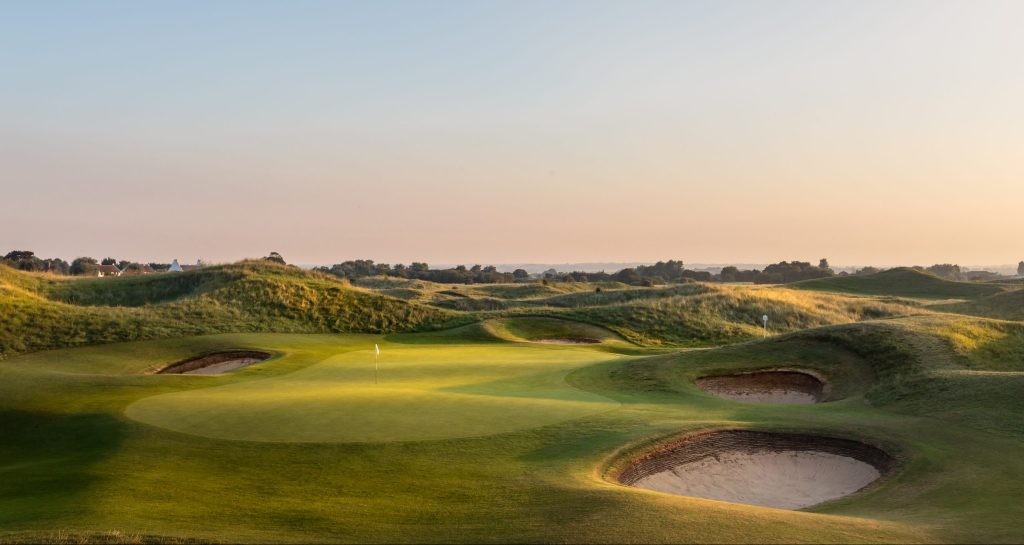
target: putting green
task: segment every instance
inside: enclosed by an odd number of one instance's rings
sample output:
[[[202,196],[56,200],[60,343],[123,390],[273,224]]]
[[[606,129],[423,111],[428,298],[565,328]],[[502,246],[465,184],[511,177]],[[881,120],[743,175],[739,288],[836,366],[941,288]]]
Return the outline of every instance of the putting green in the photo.
[[[296,372],[274,377],[152,396],[132,403],[125,413],[137,421],[180,432],[220,439],[274,442],[369,442],[414,441],[489,435],[544,426],[617,408],[618,402],[571,387],[564,380],[572,369],[621,357],[586,349],[515,346],[428,346],[388,345],[381,349],[379,380],[376,384],[372,349],[337,354]],[[182,377],[182,380],[204,380],[199,377]]]

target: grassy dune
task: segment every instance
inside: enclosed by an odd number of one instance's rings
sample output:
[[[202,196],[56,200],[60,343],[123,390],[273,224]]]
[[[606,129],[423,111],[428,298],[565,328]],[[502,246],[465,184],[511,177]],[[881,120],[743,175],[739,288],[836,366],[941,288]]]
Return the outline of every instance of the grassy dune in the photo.
[[[70,346],[212,333],[266,331],[285,332],[363,332],[382,333],[448,327],[470,320],[447,311],[362,290],[323,275],[260,262],[245,262],[182,273],[133,277],[82,279],[61,279],[25,273],[0,266],[0,312],[6,317],[0,324],[0,357],[22,352]]]
[[[840,276],[796,282],[787,286],[796,289],[867,295],[886,295],[933,299],[973,298],[996,294],[1004,289],[1000,286],[995,284],[950,281],[925,272],[907,268],[896,268],[869,275],[857,276]]]
[[[748,340],[763,336],[762,315],[769,314],[769,327],[772,334],[796,331],[805,328],[928,312],[906,301],[886,301],[817,293],[807,293],[776,287],[718,286],[713,288],[707,287],[693,295],[685,296],[677,295],[654,299],[641,299],[623,304],[577,309],[566,311],[561,315],[605,325],[635,343],[653,345],[706,346]]]
[[[1024,290],[1019,288],[990,295],[966,302],[951,303],[935,305],[934,308],[948,312],[968,314],[1007,320],[1024,320]]]

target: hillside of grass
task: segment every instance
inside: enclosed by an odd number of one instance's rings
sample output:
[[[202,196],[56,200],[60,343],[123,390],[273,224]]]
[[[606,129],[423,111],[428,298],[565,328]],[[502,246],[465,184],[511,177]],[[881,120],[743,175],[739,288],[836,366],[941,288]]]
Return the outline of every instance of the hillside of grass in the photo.
[[[180,273],[132,277],[85,279],[56,279],[0,267],[0,314],[6,317],[0,324],[0,356],[59,347],[227,332],[294,332],[315,333],[340,332],[387,333],[447,327],[472,320],[444,310],[357,289],[325,275],[262,262],[245,262]]]
[[[1004,289],[995,284],[950,281],[920,270],[908,268],[897,268],[868,275],[840,276],[797,282],[786,286],[793,289],[834,292],[865,295],[887,295],[930,299],[975,298],[996,294]]]
[[[1001,292],[968,302],[937,305],[933,307],[947,312],[958,313],[1008,320],[1024,320],[1024,289],[1014,289],[1010,291]]]
[[[557,315],[603,325],[615,331],[634,343],[650,345],[708,346],[758,338],[763,335],[762,315],[769,315],[769,333],[775,334],[834,324],[847,323],[920,313],[927,311],[906,301],[884,301],[865,298],[798,291],[775,287],[707,286],[706,291],[689,296],[677,295],[654,299],[637,299],[626,303],[561,311]]]

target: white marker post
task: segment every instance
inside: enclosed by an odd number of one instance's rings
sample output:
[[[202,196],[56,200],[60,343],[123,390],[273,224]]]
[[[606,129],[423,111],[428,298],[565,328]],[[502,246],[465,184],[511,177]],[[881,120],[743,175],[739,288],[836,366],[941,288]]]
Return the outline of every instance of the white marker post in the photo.
[[[374,351],[375,359],[374,357],[375,369],[375,384],[379,383],[378,382],[379,366],[378,361],[380,352],[379,347],[376,343],[374,346]]]
[[[767,337],[767,331],[768,315],[764,314],[762,317],[763,322],[764,326],[764,337]]]

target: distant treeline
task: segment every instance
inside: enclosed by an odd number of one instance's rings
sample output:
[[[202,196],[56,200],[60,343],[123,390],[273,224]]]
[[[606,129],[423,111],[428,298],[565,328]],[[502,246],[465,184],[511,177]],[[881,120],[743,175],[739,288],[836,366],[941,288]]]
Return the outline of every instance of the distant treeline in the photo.
[[[372,276],[384,276],[422,280],[450,284],[485,284],[523,282],[532,278],[552,282],[594,282],[615,281],[633,285],[649,285],[695,281],[746,282],[758,284],[779,284],[836,275],[825,258],[816,266],[808,262],[784,261],[758,269],[741,270],[733,266],[724,267],[717,275],[709,271],[686,269],[681,260],[660,261],[655,264],[623,269],[613,273],[603,272],[561,272],[551,269],[533,277],[525,269],[517,269],[512,272],[499,272],[495,266],[459,266],[443,269],[431,269],[427,263],[414,262],[409,265],[375,263],[371,260],[352,260],[329,266],[317,267],[317,271],[343,278],[353,279]],[[109,257],[99,260],[89,257],[78,257],[70,263],[59,258],[40,258],[31,251],[15,249],[0,258],[0,263],[23,271],[46,272],[61,275],[95,275],[99,265],[115,265],[123,271],[141,270],[146,264],[155,271],[167,271],[171,265],[167,263],[153,263],[143,264]],[[928,267],[912,267],[947,279],[981,281],[998,279],[1004,276],[988,271],[963,271],[958,264],[936,264]],[[873,274],[883,269],[868,266],[855,271],[855,275]],[[263,259],[284,264],[284,260],[278,252],[272,252]],[[1018,275],[1024,276],[1024,260],[1018,266]],[[840,276],[849,274],[841,271]]]
[[[769,283],[782,283],[834,275],[826,260],[822,260],[817,267],[804,261],[782,262],[767,267],[763,270],[740,270],[735,267],[726,267],[720,274],[686,269],[682,261],[669,260],[654,264],[623,269],[613,273],[603,272],[561,272],[551,269],[539,275],[540,280],[554,282],[594,282],[615,281],[633,285],[649,285],[695,281],[715,281]],[[440,283],[506,283],[528,281],[532,276],[522,268],[511,272],[499,272],[496,267],[476,265],[469,267],[463,265],[445,269],[432,269],[425,263],[415,262],[407,266],[402,264],[394,265],[375,263],[371,260],[355,260],[317,268],[320,272],[350,279],[381,275],[399,278],[417,279]]]
[[[32,251],[22,250],[14,250],[0,258],[0,262],[15,269],[32,272],[47,272],[59,275],[95,275],[100,265],[115,265],[121,270],[141,270],[144,264],[109,257],[99,260],[89,257],[78,257],[70,263],[60,258],[39,258]],[[155,271],[164,271],[170,268],[170,264],[162,263],[151,263],[147,264]]]
[[[350,279],[383,275],[392,277],[425,280],[440,283],[509,283],[528,280],[530,276],[524,269],[518,269],[512,272],[498,272],[496,267],[476,265],[469,267],[462,265],[447,269],[431,269],[426,263],[414,262],[407,266],[403,264],[394,265],[379,263],[375,263],[371,260],[352,260],[326,267],[322,266],[315,269],[320,272]]]

